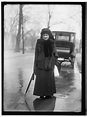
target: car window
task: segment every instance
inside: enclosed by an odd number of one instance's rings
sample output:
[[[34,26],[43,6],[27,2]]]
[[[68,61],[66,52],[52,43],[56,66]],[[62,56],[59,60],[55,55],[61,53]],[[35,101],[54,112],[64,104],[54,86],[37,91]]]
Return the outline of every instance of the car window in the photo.
[[[56,40],[60,40],[69,41],[69,36],[62,36],[56,35]]]

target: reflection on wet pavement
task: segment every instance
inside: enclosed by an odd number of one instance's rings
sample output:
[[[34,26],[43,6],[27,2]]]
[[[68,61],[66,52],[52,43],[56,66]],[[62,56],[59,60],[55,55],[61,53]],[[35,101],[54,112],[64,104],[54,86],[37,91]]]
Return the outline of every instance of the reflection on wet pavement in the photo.
[[[48,99],[44,99],[36,98],[33,102],[33,104],[35,111],[54,111],[55,105],[56,97],[53,96],[52,98]]]
[[[33,60],[33,56],[32,59],[26,56],[22,61],[26,63],[27,64],[22,63],[21,65],[20,59],[22,58],[13,61],[13,59],[7,62],[6,62],[5,66],[4,83],[4,110],[11,110],[22,111],[20,110],[29,111],[59,111],[57,112],[66,111],[77,111],[77,112],[81,110],[81,80],[78,79],[80,79],[79,74],[76,70],[76,66],[75,69],[72,69],[70,65],[68,64],[62,65],[62,68],[59,76],[57,77],[55,77],[56,89],[56,93],[55,93],[53,98],[42,100],[37,97],[39,96],[34,96],[33,93],[33,91],[35,80],[33,81],[32,82],[26,96],[24,98],[24,93],[26,89],[32,73]],[[14,64],[14,61],[17,63],[17,64]],[[29,61],[28,65],[27,62],[27,61]],[[20,100],[23,99],[22,101]],[[9,64],[10,63],[12,64]]]
[[[56,101],[54,111],[61,112],[80,112],[81,110],[81,106],[80,102],[81,100],[70,99],[66,98],[56,98]]]
[[[20,67],[18,70],[19,71],[18,76],[19,80],[19,84],[20,88],[19,86],[19,92],[22,92],[23,82],[23,71]]]
[[[74,80],[76,79],[74,78],[74,71],[73,70],[70,72],[69,71],[71,68],[69,68],[69,66],[68,67],[69,70],[66,69],[66,68],[62,67],[62,69],[60,73],[60,76],[57,77],[55,77],[55,83],[56,83],[56,92],[62,94],[62,95],[69,95],[70,92],[77,88],[74,87]],[[65,69],[65,70],[64,70]]]

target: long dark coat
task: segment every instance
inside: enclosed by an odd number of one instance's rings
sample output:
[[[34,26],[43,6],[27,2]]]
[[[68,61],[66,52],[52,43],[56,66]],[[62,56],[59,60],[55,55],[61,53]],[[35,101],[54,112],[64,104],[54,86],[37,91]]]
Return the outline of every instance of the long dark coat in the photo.
[[[36,74],[36,79],[35,83],[34,90],[33,94],[39,96],[43,96],[54,95],[52,94],[56,93],[55,81],[54,76],[54,68],[55,60],[55,56],[57,56],[57,54],[55,50],[55,46],[54,41],[51,42],[53,46],[53,50],[52,57],[48,57],[46,58],[44,54],[43,46],[42,42],[43,44],[43,39],[38,39],[36,44],[35,53],[34,69]],[[49,70],[46,70],[47,63],[48,64],[51,66]]]

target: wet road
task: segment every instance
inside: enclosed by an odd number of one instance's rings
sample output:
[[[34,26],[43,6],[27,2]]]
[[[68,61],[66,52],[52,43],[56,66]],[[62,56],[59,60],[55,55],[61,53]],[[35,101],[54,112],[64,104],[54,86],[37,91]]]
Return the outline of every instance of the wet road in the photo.
[[[5,58],[4,61],[4,111],[9,111],[13,110],[20,111],[24,110],[25,111],[51,111],[64,112],[68,111],[79,112],[81,111],[81,75],[78,70],[76,61],[74,69],[72,69],[70,63],[63,63],[60,75],[56,77],[55,76],[56,90],[56,94],[54,94],[53,98],[47,99],[39,99],[38,96],[34,96],[33,93],[35,78],[32,82],[29,89],[25,97],[24,94],[31,76],[33,69],[33,63],[34,55],[31,53],[27,53],[29,54],[22,55],[18,55],[10,57]]]

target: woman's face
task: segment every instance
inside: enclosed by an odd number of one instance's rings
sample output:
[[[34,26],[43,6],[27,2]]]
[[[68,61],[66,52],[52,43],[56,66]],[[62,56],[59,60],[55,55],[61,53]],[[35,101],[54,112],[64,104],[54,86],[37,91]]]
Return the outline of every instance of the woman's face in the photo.
[[[42,36],[44,40],[48,40],[49,38],[49,34],[45,34],[47,33],[43,34],[43,36]]]

